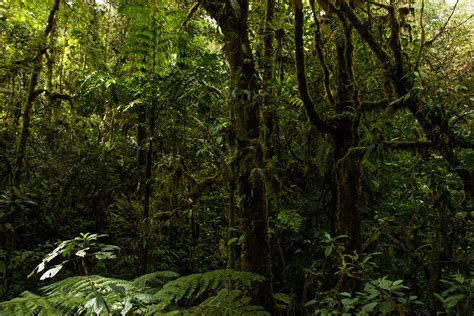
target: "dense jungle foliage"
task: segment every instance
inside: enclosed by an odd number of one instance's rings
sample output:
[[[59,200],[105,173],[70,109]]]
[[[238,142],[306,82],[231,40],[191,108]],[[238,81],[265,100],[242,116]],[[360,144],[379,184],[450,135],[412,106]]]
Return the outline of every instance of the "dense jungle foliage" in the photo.
[[[471,1],[401,0],[1,0],[0,5],[0,276],[0,315],[471,315],[474,311],[474,211],[472,203],[474,164],[474,89],[473,80],[474,7]]]

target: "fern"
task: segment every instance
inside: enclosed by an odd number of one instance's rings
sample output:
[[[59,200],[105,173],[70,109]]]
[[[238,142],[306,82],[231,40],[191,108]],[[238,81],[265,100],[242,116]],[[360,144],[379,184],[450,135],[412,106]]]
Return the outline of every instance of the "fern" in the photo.
[[[203,302],[198,306],[185,311],[185,314],[194,315],[212,315],[212,314],[225,316],[229,315],[254,315],[256,316],[261,315],[271,315],[260,306],[250,305],[250,297],[246,296],[241,290],[231,290],[226,288],[218,292],[217,295],[210,297]]]
[[[74,315],[86,310],[93,310],[95,313],[102,304],[108,309],[120,312],[124,309],[127,301],[134,302],[133,306],[137,306],[149,304],[156,301],[151,295],[146,293],[150,288],[144,286],[140,286],[131,281],[110,278],[106,278],[101,276],[75,276],[51,284],[42,288],[40,291],[43,296],[39,296],[29,292],[24,292],[20,297],[4,302],[0,304],[0,313],[12,314],[13,311],[15,315],[40,314],[48,315],[55,314],[69,314]]]
[[[9,301],[0,303],[0,315],[36,315],[34,314],[43,315],[58,313],[55,307],[49,300],[45,298],[35,294],[28,291],[24,291],[20,296]]]
[[[116,291],[116,287],[121,287],[126,292],[142,292],[147,288],[139,286],[130,281],[120,279],[108,278],[97,275],[94,275],[89,277],[81,276],[71,277],[51,284],[42,288],[42,293],[49,295],[67,294],[68,295],[88,295],[92,291],[98,291],[102,293],[108,293],[106,292]]]
[[[155,315],[171,314],[188,315],[205,315],[211,313],[215,313],[219,315],[268,315],[261,307],[250,305],[250,299],[246,294],[254,282],[262,282],[264,278],[253,273],[228,270],[217,270],[209,272],[189,275],[178,278],[178,274],[168,271],[162,271],[146,274],[131,281],[104,277],[96,275],[90,276],[75,276],[48,285],[40,289],[40,295],[25,291],[21,296],[5,302],[0,303],[0,315],[52,315],[103,314],[106,310],[110,314],[126,314],[130,312],[136,312]]]
[[[283,210],[278,214],[277,218],[284,228],[286,228],[298,234],[300,230],[303,222],[303,217],[295,210]]]
[[[212,291],[216,292],[224,287],[232,285],[241,285],[244,289],[248,290],[251,286],[253,282],[263,282],[263,277],[247,272],[242,272],[225,269],[223,270],[217,270],[201,274],[194,274],[185,276],[165,284],[162,289],[155,294],[155,297],[166,306],[173,303],[191,304],[203,298],[204,294]]]
[[[161,287],[167,282],[171,280],[175,279],[179,277],[179,274],[175,272],[171,271],[158,271],[150,273],[140,276],[133,280],[134,285],[146,285],[155,288]]]
[[[297,96],[291,96],[289,100],[288,100],[291,105],[295,107],[303,108],[304,106],[304,104],[302,100]]]

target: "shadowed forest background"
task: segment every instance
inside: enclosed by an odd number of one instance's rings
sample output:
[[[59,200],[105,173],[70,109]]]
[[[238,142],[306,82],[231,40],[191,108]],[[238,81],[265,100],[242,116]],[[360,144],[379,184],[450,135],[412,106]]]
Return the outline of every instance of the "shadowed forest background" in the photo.
[[[474,212],[472,203],[474,163],[473,82],[474,7],[471,1],[399,0],[251,0],[4,0],[0,2],[0,275],[0,315],[470,315],[474,309]]]

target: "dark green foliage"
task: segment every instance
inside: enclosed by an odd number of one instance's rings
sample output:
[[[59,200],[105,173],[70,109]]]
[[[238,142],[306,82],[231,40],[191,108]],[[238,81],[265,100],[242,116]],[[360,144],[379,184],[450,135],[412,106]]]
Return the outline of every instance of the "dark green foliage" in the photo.
[[[284,315],[330,314],[365,315],[398,314],[469,315],[473,309],[473,275],[474,215],[472,201],[474,168],[473,129],[472,7],[460,0],[453,15],[449,1],[378,1],[302,1],[303,54],[308,93],[317,115],[328,124],[320,128],[309,122],[295,72],[294,10],[289,2],[275,0],[272,21],[266,25],[266,1],[249,1],[249,12],[242,12],[247,0],[158,1],[154,0],[61,1],[47,37],[44,33],[54,0],[0,0],[0,261],[0,315],[150,314],[159,315],[268,315],[255,301],[257,289],[269,281],[251,273],[224,269],[242,267],[249,248],[243,247],[262,222],[254,217],[257,207],[244,208],[251,199],[264,194],[260,206],[268,207],[269,231],[257,234],[252,242],[269,239],[269,245],[252,250],[258,255],[263,248],[271,255],[272,284],[276,305]],[[343,172],[353,168],[361,174],[343,188],[360,188],[348,216],[337,217]],[[360,247],[354,252],[347,247],[354,235],[338,236],[337,225],[354,213],[360,214]],[[13,185],[28,96],[33,96],[31,117],[19,184]],[[242,30],[248,28],[249,46],[239,68],[226,58],[226,44],[240,49]],[[205,9],[229,16],[219,27]],[[337,126],[351,132],[332,137],[331,128]],[[230,25],[245,13],[249,16],[244,25]],[[350,100],[342,112],[337,98]],[[255,68],[250,77],[241,70],[250,65]],[[144,187],[149,188],[146,216]],[[30,82],[41,65],[34,88]],[[268,37],[272,43],[269,57],[266,48]],[[358,93],[337,94],[352,89]]]
[[[236,290],[223,289],[215,295],[208,298],[198,306],[190,309],[184,312],[185,315],[208,315],[215,314],[228,316],[235,315],[245,315],[266,316],[271,315],[259,306],[250,305],[251,298],[243,295],[242,291]]]
[[[174,303],[178,303],[182,302],[186,304],[190,304],[201,299],[204,293],[224,287],[232,287],[233,284],[239,284],[245,289],[250,289],[253,282],[262,282],[263,278],[248,272],[244,272],[228,270],[217,270],[201,274],[196,274],[188,275],[167,283],[155,295],[165,306]]]

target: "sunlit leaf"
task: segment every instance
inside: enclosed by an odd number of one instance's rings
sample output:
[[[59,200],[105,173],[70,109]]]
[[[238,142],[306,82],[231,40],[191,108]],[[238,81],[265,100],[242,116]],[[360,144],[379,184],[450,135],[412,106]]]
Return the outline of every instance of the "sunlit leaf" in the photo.
[[[44,280],[48,278],[54,277],[63,267],[63,265],[57,265],[52,268],[46,271],[40,278],[40,280]]]
[[[86,251],[90,249],[88,248],[84,248],[86,249],[82,249],[76,252],[76,256],[83,257],[84,257],[88,254],[87,253]]]

